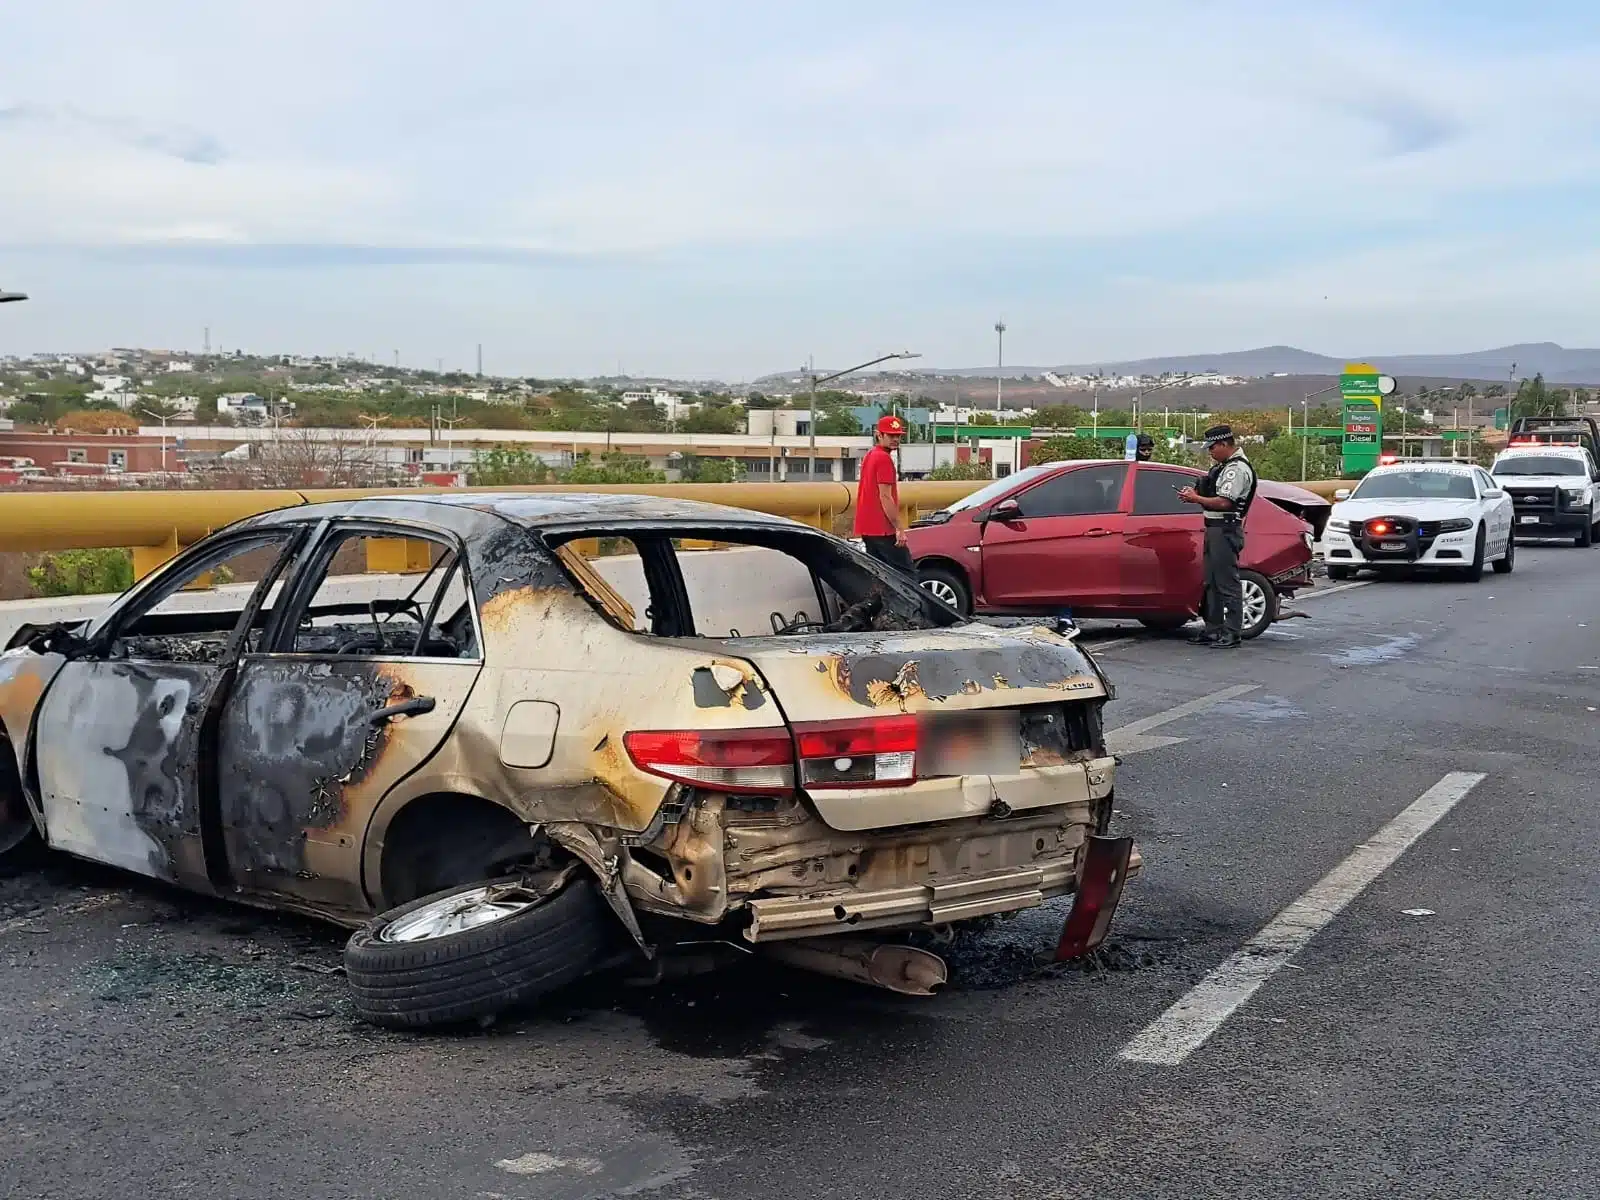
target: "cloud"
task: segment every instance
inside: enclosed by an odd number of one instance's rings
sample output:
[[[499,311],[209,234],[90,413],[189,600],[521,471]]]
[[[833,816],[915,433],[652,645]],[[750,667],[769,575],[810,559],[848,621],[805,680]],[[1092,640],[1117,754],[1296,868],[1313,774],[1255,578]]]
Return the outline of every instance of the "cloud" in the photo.
[[[433,327],[561,328],[554,345],[527,344],[529,372],[544,354],[733,364],[844,358],[878,328],[951,362],[988,356],[994,315],[1006,312],[1017,354],[1045,361],[1161,351],[1192,327],[1217,345],[1290,341],[1332,306],[1286,304],[1284,289],[1314,288],[1325,267],[1379,246],[1415,264],[1406,296],[1460,279],[1429,247],[1484,244],[1520,229],[1517,254],[1555,265],[1600,237],[1570,198],[1600,190],[1600,111],[1585,92],[1600,66],[1594,15],[1546,4],[1537,15],[1490,3],[1432,8],[1303,0],[1133,0],[1119,7],[1017,0],[984,8],[937,0],[750,5],[732,0],[527,5],[497,0],[445,10],[423,0],[221,6],[196,23],[178,3],[150,0],[136,9],[61,0],[7,18],[15,41],[30,46],[0,80],[0,157],[27,166],[0,188],[0,256],[26,248],[76,280],[179,279],[286,340],[309,328],[263,302],[263,281],[329,291],[334,325],[400,327],[425,310]],[[1470,308],[1451,303],[1465,329],[1521,320],[1509,302],[1472,287]],[[1352,295],[1345,320],[1392,328],[1395,313],[1378,293]],[[1544,307],[1590,294],[1553,270]],[[173,321],[196,324],[174,283]],[[1574,219],[1547,219],[1559,197]]]
[[[226,156],[224,149],[216,139],[198,130],[181,126],[153,127],[137,121],[87,113],[67,105],[47,105],[20,103],[0,108],[0,123],[35,124],[70,130],[75,128],[106,135],[127,145],[196,165],[214,165],[223,161]]]

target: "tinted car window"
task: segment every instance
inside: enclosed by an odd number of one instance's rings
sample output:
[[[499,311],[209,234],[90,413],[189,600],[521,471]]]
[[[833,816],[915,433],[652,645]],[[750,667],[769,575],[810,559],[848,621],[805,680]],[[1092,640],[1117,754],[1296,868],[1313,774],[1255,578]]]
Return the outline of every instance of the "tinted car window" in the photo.
[[[1136,470],[1133,515],[1200,514],[1198,506],[1183,502],[1176,494],[1178,488],[1194,484],[1196,480],[1187,474],[1177,471],[1141,467]]]
[[[1389,472],[1369,475],[1358,485],[1353,495],[1354,499],[1475,499],[1476,495],[1471,477],[1467,473],[1435,470]]]
[[[1520,456],[1498,462],[1494,468],[1494,475],[1499,477],[1510,476],[1564,475],[1583,476],[1588,474],[1585,464],[1575,457],[1539,456]]]
[[[1118,512],[1127,464],[1106,464],[1065,471],[1029,489],[1018,497],[1023,517],[1069,516]]]

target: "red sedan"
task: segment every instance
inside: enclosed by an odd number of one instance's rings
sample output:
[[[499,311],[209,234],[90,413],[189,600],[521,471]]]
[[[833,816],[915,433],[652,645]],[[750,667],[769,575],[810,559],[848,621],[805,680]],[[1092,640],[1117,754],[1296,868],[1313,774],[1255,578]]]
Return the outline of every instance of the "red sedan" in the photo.
[[[994,482],[913,525],[907,540],[924,589],[963,613],[1052,615],[1068,609],[1077,618],[1135,618],[1154,629],[1176,629],[1198,615],[1202,591],[1202,517],[1197,507],[1178,500],[1176,490],[1201,478],[1203,472],[1179,466],[1119,461],[1080,461],[1036,465]],[[1277,617],[1280,598],[1311,585],[1313,526],[1296,514],[1327,507],[1325,501],[1298,488],[1262,480],[1245,523],[1246,542],[1240,559],[1245,611],[1243,637],[1256,637]]]

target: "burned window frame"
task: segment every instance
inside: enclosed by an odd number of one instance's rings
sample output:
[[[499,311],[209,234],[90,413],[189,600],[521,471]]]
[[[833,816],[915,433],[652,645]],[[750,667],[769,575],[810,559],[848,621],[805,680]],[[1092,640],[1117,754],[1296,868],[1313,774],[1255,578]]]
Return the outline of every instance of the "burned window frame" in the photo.
[[[260,610],[261,602],[278,580],[294,569],[306,547],[309,523],[284,523],[219,533],[194,544],[130,589],[85,630],[86,649],[82,656],[91,659],[109,659],[117,642],[129,637],[188,636],[225,633],[229,634],[218,662],[234,658]],[[186,582],[212,570],[240,552],[239,546],[262,549],[279,542],[279,553],[238,608],[155,615],[155,621],[174,626],[169,636],[157,629],[133,633],[133,626],[152,616],[150,610],[182,591]],[[130,661],[166,662],[171,660],[132,655]],[[220,625],[215,618],[224,614],[232,618],[230,625]]]
[[[702,540],[730,545],[765,548],[790,555],[809,571],[825,623],[837,622],[848,609],[882,590],[900,599],[900,615],[909,621],[912,612],[931,630],[962,624],[967,619],[939,603],[912,580],[842,540],[807,527],[660,520],[609,522],[603,525],[565,525],[541,530],[543,542],[580,595],[615,628],[623,628],[559,556],[560,547],[579,540],[610,536],[626,537],[638,547],[650,596],[650,633],[622,629],[637,636],[694,638],[704,640],[742,640],[696,632],[693,604],[685,584],[674,540]],[[846,606],[838,610],[823,585]],[[773,636],[773,630],[740,635],[744,637]],[[841,582],[860,583],[860,587],[840,587]],[[659,611],[665,599],[669,611]]]
[[[358,514],[325,519],[312,540],[302,549],[292,577],[288,580],[273,619],[252,657],[281,657],[301,660],[375,662],[417,662],[483,665],[487,657],[478,595],[473,585],[472,557],[467,539],[452,528],[414,520]],[[449,589],[451,577],[459,572],[473,638],[472,653],[453,656],[400,653],[367,654],[295,649],[292,639],[304,615],[318,611],[311,606],[343,542],[353,537],[424,540],[442,546],[455,557],[448,573],[440,582],[436,598]],[[439,615],[433,610],[426,615],[431,623]],[[424,579],[436,566],[418,575]]]

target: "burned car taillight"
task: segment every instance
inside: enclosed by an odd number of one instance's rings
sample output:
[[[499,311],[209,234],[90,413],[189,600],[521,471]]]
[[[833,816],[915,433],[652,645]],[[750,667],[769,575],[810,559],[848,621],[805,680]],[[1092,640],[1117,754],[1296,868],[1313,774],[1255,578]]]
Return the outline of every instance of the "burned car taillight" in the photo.
[[[623,743],[631,759],[641,770],[670,780],[728,791],[783,794],[794,790],[794,754],[792,741],[787,729],[635,731],[624,734]]]

